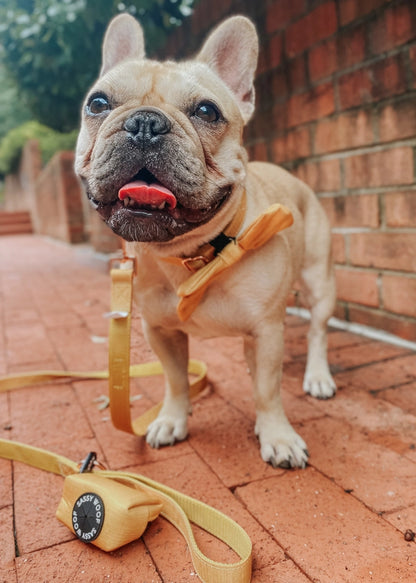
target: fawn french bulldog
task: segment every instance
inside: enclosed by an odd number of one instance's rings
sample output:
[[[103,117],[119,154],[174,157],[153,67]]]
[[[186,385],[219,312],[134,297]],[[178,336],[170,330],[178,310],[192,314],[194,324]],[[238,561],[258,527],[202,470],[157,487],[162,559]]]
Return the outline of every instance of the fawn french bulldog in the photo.
[[[280,394],[283,352],[283,325],[287,297],[294,280],[301,280],[311,311],[307,364],[303,387],[306,392],[318,398],[330,398],[337,390],[328,367],[326,351],[326,323],[333,310],[335,290],[330,254],[330,231],[326,216],[310,188],[273,163],[248,162],[242,143],[243,128],[254,112],[254,77],[258,53],[258,41],[254,25],[243,16],[229,18],[213,31],[194,60],[182,62],[146,60],[140,24],[132,16],[120,15],[112,20],[104,38],[102,70],[85,101],[76,154],[76,171],[82,179],[91,202],[108,226],[127,242],[128,252],[137,258],[138,270],[135,282],[135,299],[141,311],[146,338],[163,365],[166,377],[166,394],[160,414],[147,430],[147,442],[154,447],[170,445],[187,437],[187,419],[190,408],[187,371],[189,334],[205,337],[236,335],[244,337],[245,353],[253,382],[257,433],[263,460],[280,467],[305,467],[308,457],[306,444],[291,426],[283,410]]]

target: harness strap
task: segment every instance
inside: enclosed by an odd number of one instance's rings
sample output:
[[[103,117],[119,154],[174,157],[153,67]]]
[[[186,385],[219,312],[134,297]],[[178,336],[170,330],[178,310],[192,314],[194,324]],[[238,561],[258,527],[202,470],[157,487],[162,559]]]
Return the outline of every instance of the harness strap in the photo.
[[[179,300],[177,311],[178,316],[181,321],[186,321],[197,307],[203,298],[204,294],[210,283],[224,271],[240,260],[248,251],[256,249],[263,245],[276,234],[292,225],[294,220],[290,209],[278,203],[272,205],[255,219],[245,230],[242,234],[238,235],[246,213],[246,193],[244,192],[239,209],[231,222],[224,231],[208,243],[199,248],[195,257],[160,257],[162,261],[186,268],[193,273],[176,289]]]
[[[290,209],[277,203],[272,205],[251,223],[240,236],[228,243],[216,257],[210,262],[194,273],[178,287],[177,294],[180,299],[177,309],[178,315],[181,321],[187,321],[202,299],[207,288],[216,277],[236,263],[249,251],[259,248],[269,241],[276,233],[292,225],[294,219]]]

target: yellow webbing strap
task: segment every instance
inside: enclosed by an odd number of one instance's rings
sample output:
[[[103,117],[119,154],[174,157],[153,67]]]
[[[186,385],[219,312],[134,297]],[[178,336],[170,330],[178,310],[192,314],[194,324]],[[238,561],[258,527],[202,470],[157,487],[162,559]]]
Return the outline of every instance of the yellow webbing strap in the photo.
[[[164,374],[160,362],[151,363],[130,367],[130,334],[132,303],[132,282],[134,273],[133,262],[127,259],[122,262],[119,268],[110,270],[112,283],[109,343],[109,386],[110,406],[112,421],[116,428],[138,435],[145,435],[148,426],[157,416],[162,404],[158,404],[132,422],[130,414],[130,387],[129,378],[137,373],[149,375]],[[189,373],[198,375],[190,385],[190,398],[194,397],[206,387],[206,364],[200,361],[190,360],[188,368]]]
[[[251,579],[251,566],[252,546],[250,538],[240,526],[227,516],[213,508],[197,500],[141,475],[128,472],[103,470],[92,470],[102,476],[111,479],[121,479],[125,478],[133,481],[152,494],[156,494],[163,504],[161,514],[175,526],[182,534],[187,542],[194,567],[201,580],[205,583],[249,583]],[[64,457],[45,450],[33,447],[17,442],[0,439],[0,457],[25,463],[34,467],[60,475],[66,476],[78,472],[78,464]],[[214,561],[202,553],[195,540],[190,521],[202,528],[224,542],[238,554],[240,561],[233,563],[222,563]]]
[[[180,299],[177,310],[178,315],[181,321],[186,321],[197,307],[210,283],[224,271],[241,259],[247,251],[253,250],[264,245],[267,241],[277,233],[293,224],[293,216],[289,208],[277,203],[272,205],[254,220],[239,237],[226,245],[215,258],[193,274],[178,287],[177,294]]]
[[[100,470],[100,475],[110,478],[127,478],[138,482],[141,486],[158,493],[164,504],[161,514],[166,518],[182,533],[188,544],[195,569],[202,581],[206,583],[249,583],[251,579],[251,565],[252,547],[250,539],[244,530],[230,518],[206,504],[137,474],[105,470]],[[112,420],[119,429],[141,435],[145,435],[148,424],[155,419],[161,407],[161,403],[150,409],[137,419],[131,422],[130,411],[129,378],[164,374],[160,362],[153,362],[129,366],[133,267],[132,261],[127,260],[121,264],[121,268],[111,270],[112,283],[109,364],[109,371],[89,371],[85,372],[63,371],[43,371],[0,377],[0,391],[6,391],[29,385],[43,383],[56,379],[104,379],[109,378],[110,402]],[[78,472],[78,465],[70,460],[51,452],[16,442],[0,439],[0,457],[22,462],[41,469],[65,476]],[[240,561],[229,564],[216,562],[205,556],[197,545],[189,521],[191,521],[224,542],[239,555]],[[190,396],[196,396],[206,385],[206,364],[196,360],[190,360],[188,369],[189,373],[196,376],[190,387]]]
[[[109,370],[97,371],[67,371],[43,370],[43,371],[15,374],[17,375],[0,376],[0,393],[33,385],[42,384],[55,380],[65,380],[78,379],[82,380],[99,379],[109,379]],[[206,380],[207,368],[205,363],[201,361],[190,359],[188,366],[188,373],[197,377],[192,380],[190,388],[190,396],[193,397],[200,393],[206,385]],[[161,364],[156,361],[130,366],[130,378],[137,378],[151,376],[158,376],[163,374],[163,370]],[[163,403],[158,403],[134,421],[134,425],[143,426],[147,423],[147,425],[155,418]],[[136,435],[144,435],[145,432],[142,427],[141,432]]]
[[[194,567],[201,580],[206,583],[250,583],[251,577],[252,543],[246,532],[230,518],[206,504],[138,474],[105,470],[99,470],[100,475],[110,478],[126,478],[136,482],[153,493],[156,491],[163,504],[162,516],[169,520],[182,534],[187,541]],[[133,262],[126,261],[117,269],[111,270],[112,282],[109,371],[89,371],[85,372],[63,371],[43,371],[0,377],[0,392],[59,379],[109,379],[111,416],[117,428],[144,436],[149,423],[155,419],[161,407],[161,403],[150,409],[133,422],[130,418],[129,378],[164,374],[161,365],[158,361],[129,366],[130,347],[131,293],[133,274]],[[46,471],[65,476],[78,472],[78,466],[75,462],[51,452],[17,442],[0,439],[0,457],[21,462]],[[197,545],[191,527],[191,521],[224,542],[240,556],[239,562],[229,564],[216,562],[205,556]],[[189,373],[196,376],[190,387],[190,396],[196,396],[206,385],[206,364],[196,360],[190,360],[188,369]]]
[[[162,402],[157,404],[132,422],[130,415],[130,378],[163,375],[162,365],[157,361],[130,366],[130,334],[132,303],[132,286],[134,267],[132,260],[127,259],[122,261],[119,268],[111,270],[111,301],[109,341],[109,369],[104,371],[55,371],[47,370],[0,377],[0,392],[11,390],[36,384],[40,384],[59,379],[109,379],[109,392],[111,416],[113,423],[118,429],[141,436],[145,435],[149,424],[155,419],[162,406]],[[189,374],[195,376],[190,385],[190,398],[194,397],[206,387],[207,381],[206,377],[207,373],[206,363],[191,359],[188,365]]]

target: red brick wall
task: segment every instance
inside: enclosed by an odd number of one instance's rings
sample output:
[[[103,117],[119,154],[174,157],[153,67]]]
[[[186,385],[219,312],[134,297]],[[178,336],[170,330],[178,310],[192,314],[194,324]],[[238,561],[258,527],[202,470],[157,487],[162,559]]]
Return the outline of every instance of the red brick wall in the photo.
[[[415,168],[416,124],[416,2],[412,0],[391,1],[383,0],[200,0],[192,17],[169,41],[164,55],[184,56],[196,49],[208,30],[224,17],[236,13],[246,14],[255,21],[262,42],[257,82],[257,113],[246,131],[246,142],[251,158],[270,160],[283,165],[314,188],[330,218],[333,230],[333,245],[338,288],[337,317],[381,328],[408,339],[416,340],[416,191]]]

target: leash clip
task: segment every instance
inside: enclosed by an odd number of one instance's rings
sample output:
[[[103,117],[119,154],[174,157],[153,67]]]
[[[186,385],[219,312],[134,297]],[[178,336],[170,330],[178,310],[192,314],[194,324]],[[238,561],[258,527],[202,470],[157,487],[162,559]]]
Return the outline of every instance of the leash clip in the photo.
[[[100,469],[106,469],[104,465],[100,463],[97,459],[97,454],[94,452],[89,452],[85,458],[78,464],[79,469],[79,473],[92,472],[93,468],[97,467]]]
[[[125,255],[126,256],[111,258],[109,261],[110,270],[114,269],[118,269],[125,270],[131,269],[136,276],[136,261],[134,257],[130,257]]]

